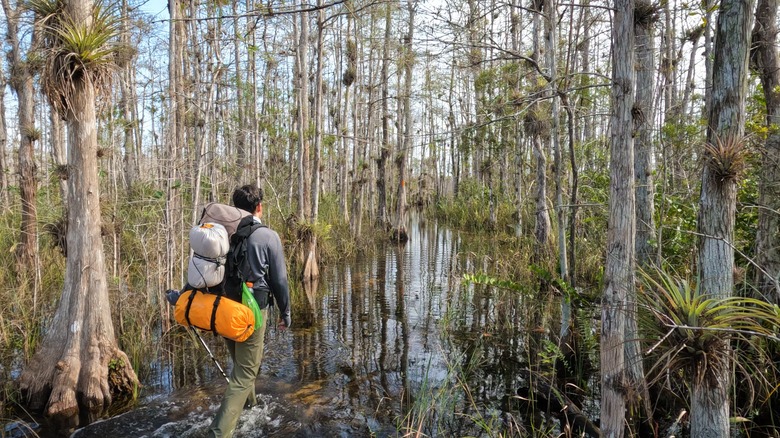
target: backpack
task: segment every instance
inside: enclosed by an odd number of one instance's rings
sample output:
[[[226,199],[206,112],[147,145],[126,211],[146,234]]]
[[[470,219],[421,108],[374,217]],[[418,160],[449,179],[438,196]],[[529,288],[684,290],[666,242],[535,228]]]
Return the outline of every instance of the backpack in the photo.
[[[229,250],[226,259],[226,269],[222,289],[227,297],[236,301],[241,301],[241,285],[246,281],[246,277],[250,269],[247,257],[247,238],[259,228],[267,227],[264,224],[255,222],[253,216],[249,216],[242,219],[239,223],[236,231],[231,238]]]
[[[246,239],[258,228],[266,226],[255,222],[253,216],[248,212],[233,206],[217,203],[209,203],[204,208],[198,224],[190,230],[190,243],[193,253],[188,266],[188,284],[193,288],[226,296],[235,301],[241,302],[241,285],[245,280],[248,269],[248,263],[246,257]]]

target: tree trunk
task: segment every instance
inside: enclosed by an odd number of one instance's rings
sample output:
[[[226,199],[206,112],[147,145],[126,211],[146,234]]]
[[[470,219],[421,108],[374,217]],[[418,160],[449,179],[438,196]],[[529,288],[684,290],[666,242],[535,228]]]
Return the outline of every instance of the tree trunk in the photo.
[[[312,153],[313,162],[310,169],[311,187],[311,210],[308,215],[312,224],[316,224],[318,219],[320,179],[320,152],[322,141],[322,135],[323,113],[322,109],[323,95],[323,40],[325,15],[324,10],[320,9],[317,16],[317,64],[315,77],[314,100],[314,115],[315,130],[314,147]],[[307,244],[303,275],[304,283],[316,282],[319,277],[319,266],[317,252],[317,234],[312,232]],[[318,6],[322,6],[322,0],[318,0]]]
[[[300,220],[306,221],[310,211],[310,172],[309,163],[310,143],[308,133],[310,118],[308,76],[309,78],[308,55],[309,25],[308,12],[301,12],[299,19],[300,32],[296,54],[297,76],[296,81],[298,109],[297,113],[298,135],[298,170],[299,174],[298,201],[298,209]]]
[[[36,204],[37,182],[37,166],[35,160],[35,149],[34,144],[40,137],[40,133],[35,126],[34,115],[35,108],[34,99],[33,76],[27,71],[19,79],[17,91],[19,106],[19,122],[21,138],[18,155],[21,199],[22,207],[20,245],[17,249],[18,260],[20,268],[18,273],[28,273],[37,270],[36,258],[37,252],[37,211]],[[35,282],[35,276],[31,279]],[[21,68],[27,70],[26,66]]]
[[[406,178],[407,152],[411,150],[413,143],[413,117],[411,105],[412,77],[415,58],[413,47],[414,25],[415,6],[412,0],[407,0],[407,8],[409,15],[409,22],[408,33],[404,36],[403,51],[404,88],[402,96],[403,108],[402,113],[404,118],[403,129],[403,145],[400,149],[396,161],[399,176],[397,194],[397,217],[394,232],[394,240],[404,242],[408,240],[408,236],[406,228]]]
[[[69,213],[67,237],[68,251],[63,292],[58,308],[39,348],[20,378],[20,388],[34,409],[46,408],[46,414],[63,428],[89,423],[99,418],[117,395],[132,394],[139,382],[126,355],[118,348],[111,319],[101,233],[100,200],[97,155],[98,148],[95,105],[95,80],[88,77],[69,77],[67,106],[64,111],[68,127],[69,199]],[[92,1],[78,0],[66,4],[63,14],[76,23],[85,23],[88,30],[91,25]]]
[[[373,74],[373,44],[369,44],[370,48],[368,55],[369,65],[368,74],[362,73],[357,74],[358,84],[365,78],[364,88],[368,90],[367,95],[360,99],[356,98],[353,103],[353,127],[362,126],[361,131],[356,130],[353,144],[355,153],[353,180],[353,191],[352,214],[350,225],[354,236],[361,236],[365,205],[369,169],[367,152],[369,143],[372,142],[373,137],[371,133],[373,128],[372,107],[369,103],[373,101],[372,94],[374,87],[372,82]],[[362,64],[361,45],[356,43],[356,64]],[[372,14],[371,28],[375,28],[376,24]],[[360,104],[364,105],[364,110],[359,109]],[[361,87],[356,87],[357,91]]]
[[[457,197],[459,192],[460,178],[460,148],[456,147],[458,141],[457,132],[457,125],[454,106],[455,96],[455,68],[457,64],[457,58],[454,54],[450,71],[450,78],[448,90],[448,125],[450,132],[450,149],[451,153],[450,157],[452,177],[452,196]]]
[[[392,10],[389,3],[385,5],[385,24],[382,54],[381,81],[382,134],[380,150],[379,156],[377,160],[377,182],[376,182],[378,202],[377,226],[382,229],[388,229],[390,225],[389,215],[387,209],[387,185],[386,170],[387,160],[390,155],[390,132],[389,123],[390,115],[388,102],[389,100],[389,78],[388,69],[390,62],[390,44],[392,20]]]
[[[524,138],[520,123],[514,123],[514,130],[513,142],[514,154],[514,193],[515,197],[514,202],[516,221],[514,225],[515,233],[515,237],[520,238],[523,233],[523,206],[525,201],[522,182],[523,178],[523,146]],[[513,0],[511,5],[510,30],[513,51],[520,53],[522,36],[521,4],[521,0]],[[518,79],[512,91],[518,96],[522,95],[523,82]]]
[[[253,159],[251,172],[248,175],[255,180],[255,184],[259,187],[263,186],[265,173],[263,168],[264,156],[264,152],[261,146],[261,135],[259,127],[259,116],[257,112],[258,98],[257,67],[257,54],[258,50],[248,50],[248,66],[245,83],[250,87],[251,93],[251,99],[248,105],[248,113],[246,116],[249,121],[249,147],[250,155]],[[253,29],[248,36],[248,44],[252,47],[257,47],[257,32]],[[245,19],[245,23],[246,29],[252,29],[255,18],[248,15]],[[246,10],[251,10],[254,4],[253,0],[246,0],[245,5]]]
[[[635,208],[633,122],[632,113],[634,98],[634,0],[616,0],[612,32],[613,71],[611,129],[609,220],[602,306],[601,339],[601,382],[602,388],[601,411],[601,428],[603,436],[609,438],[624,436],[626,403],[626,372],[625,355],[627,298],[634,295]]]
[[[339,125],[339,131],[341,150],[340,159],[340,185],[341,189],[340,194],[340,211],[345,222],[349,223],[349,191],[347,188],[349,184],[349,152],[348,141],[350,125],[349,120],[351,82],[349,82],[350,85],[345,85],[343,105],[343,109]]]
[[[713,57],[712,53],[713,47],[713,39],[711,22],[713,24],[712,15],[715,9],[716,0],[704,0],[703,5],[705,10],[704,31],[704,51],[703,56],[705,64],[705,82],[704,115],[710,115],[712,108],[713,76]],[[673,69],[671,62],[672,60],[671,55],[668,60],[669,64],[668,68]],[[674,89],[673,84],[669,83],[670,90]]]
[[[756,240],[756,262],[761,269],[756,270],[756,283],[759,291],[764,298],[780,304],[780,212],[780,157],[780,132],[777,128],[780,124],[780,61],[776,47],[778,30],[776,22],[778,7],[777,0],[759,0],[756,12],[756,22],[753,32],[753,63],[760,75],[766,103],[768,133],[762,158],[762,170],[760,174],[759,193],[758,228]]]
[[[536,239],[537,249],[535,257],[541,257],[549,252],[550,244],[551,222],[549,212],[547,208],[547,184],[546,173],[547,161],[542,138],[538,135],[534,135],[532,139],[533,145],[533,153],[536,159],[536,182],[537,188],[535,196],[535,230],[534,234]]]
[[[134,136],[136,132],[135,128],[133,107],[135,103],[133,91],[135,87],[133,72],[135,68],[133,61],[135,57],[127,54],[128,58],[123,60],[121,85],[121,96],[119,105],[123,113],[122,123],[124,136],[124,170],[125,188],[130,189],[138,176],[138,167],[137,156],[135,152],[135,140]],[[128,0],[122,0],[122,34],[121,38],[124,45],[130,46],[129,11]]]
[[[362,149],[358,119],[358,110],[360,86],[357,84],[352,102],[345,102],[346,107],[351,107],[351,124],[352,128],[351,139],[352,146],[351,150],[352,156],[350,173],[351,177],[350,190],[351,200],[348,218],[351,234],[356,237],[360,235],[359,227],[363,213],[361,203],[363,184]],[[358,67],[360,46],[358,41],[352,33],[348,31],[347,48],[347,72],[351,73],[350,80],[360,83],[363,79]],[[347,19],[351,22],[354,18],[350,13]],[[349,109],[344,113],[349,115]]]
[[[551,105],[551,129],[550,133],[554,156],[556,200],[556,216],[558,228],[558,242],[560,275],[565,282],[569,281],[565,234],[566,230],[563,202],[563,187],[565,174],[559,135],[560,102],[558,97],[557,80],[557,48],[558,44],[557,31],[557,21],[558,17],[557,0],[547,0],[544,5],[545,9],[544,19],[545,23],[545,55],[549,78]]]
[[[699,45],[700,33],[698,33],[693,36],[691,43],[692,44],[686,76],[682,99],[679,105],[679,112],[676,108],[672,113],[678,115],[675,117],[681,117],[684,119],[679,119],[675,118],[675,123],[678,123],[688,117],[688,105],[695,86],[694,80],[695,64],[698,58],[697,54]]]
[[[18,128],[20,136],[18,160],[19,185],[21,196],[22,211],[21,216],[21,231],[17,250],[18,272],[23,275],[33,272],[32,279],[33,290],[37,290],[37,282],[35,273],[37,269],[36,261],[37,249],[37,218],[36,203],[37,181],[37,169],[35,158],[34,142],[40,138],[40,133],[35,126],[34,80],[29,65],[22,55],[22,48],[20,40],[20,16],[23,10],[22,6],[18,4],[12,9],[8,0],[2,1],[7,23],[7,38],[11,46],[8,55],[11,73],[9,83],[17,96],[18,104]],[[33,30],[33,40],[36,34]]]
[[[592,56],[590,48],[592,19],[591,14],[590,0],[583,0],[581,4],[583,5],[582,11],[583,31],[582,39],[578,46],[578,50],[581,56],[581,70],[585,72],[591,71],[590,58]],[[585,99],[584,94],[577,106],[581,107],[586,116],[582,123],[583,127],[582,137],[587,141],[594,138],[595,126],[595,120],[593,116],[595,112],[593,109],[594,105],[594,100],[590,99]]]
[[[179,176],[178,171],[179,149],[185,145],[184,118],[183,56],[182,52],[184,41],[184,28],[185,22],[181,20],[182,8],[180,0],[169,0],[169,14],[171,18],[169,26],[169,63],[168,117],[167,124],[168,132],[165,142],[165,152],[166,166],[164,167],[166,200],[165,208],[166,248],[165,262],[166,284],[175,284],[179,282],[179,278],[174,275],[178,272],[176,265],[178,255],[178,244],[179,218],[182,214],[180,195],[177,184]],[[161,303],[164,308],[162,313],[166,313],[168,308]]]
[[[207,146],[206,137],[210,135],[211,148],[215,147],[216,130],[213,126],[225,124],[219,121],[215,123],[213,119],[217,105],[217,91],[223,69],[221,63],[208,65],[211,71],[207,71],[208,77],[208,87],[203,94],[201,87],[196,91],[197,107],[203,109],[193,130],[194,153],[190,160],[193,169],[191,178],[192,194],[192,203],[193,207],[191,221],[192,226],[196,224],[201,213],[199,206],[201,205],[201,190],[205,151]],[[233,175],[237,184],[244,184],[245,173],[241,171],[248,164],[244,160],[239,168]],[[221,45],[219,39],[215,36],[210,38],[212,52],[217,52]],[[201,66],[196,66],[195,71],[196,83],[206,83],[207,79],[202,79]],[[202,57],[199,53],[200,49],[196,49],[197,56]],[[245,148],[242,142],[238,147]],[[205,103],[202,99],[205,93]],[[209,160],[213,162],[217,160]]]
[[[576,165],[575,148],[575,123],[574,110],[571,106],[568,95],[564,93],[561,97],[561,102],[567,115],[567,123],[569,162],[572,175],[571,182],[572,184],[569,204],[570,202],[568,224],[568,248],[564,245],[562,249],[568,251],[568,258],[567,276],[563,278],[573,290],[576,286],[576,260],[575,256],[576,232],[576,227],[578,208],[577,204],[578,200],[578,173]],[[568,342],[567,337],[571,336],[572,332],[570,330],[572,320],[571,315],[571,304],[568,300],[564,299],[562,305],[561,325],[560,336],[561,342]]]
[[[467,63],[474,94],[473,98],[475,119],[476,123],[473,129],[473,136],[474,140],[472,149],[474,164],[474,177],[478,183],[485,183],[482,173],[483,169],[483,156],[486,145],[485,139],[486,125],[486,115],[483,110],[485,84],[480,82],[480,74],[482,70],[483,55],[482,50],[483,43],[480,33],[482,13],[479,8],[479,3],[475,0],[468,0],[466,27],[468,42]]]
[[[557,48],[558,44],[557,31],[558,5],[557,0],[546,0],[545,5],[545,49],[546,63],[549,77],[550,95],[552,106],[551,130],[550,134],[553,147],[555,178],[555,207],[558,239],[558,255],[559,275],[566,284],[570,284],[569,266],[566,236],[566,218],[563,202],[563,194],[565,174],[559,132],[560,102],[558,95],[557,72]],[[562,342],[568,336],[571,322],[571,302],[564,298],[561,302],[561,324],[560,337]]]
[[[540,107],[536,102],[527,119],[527,130],[532,138],[533,152],[536,162],[535,227],[535,234],[537,249],[534,253],[538,263],[550,252],[551,218],[547,206],[547,159],[542,136],[545,130],[542,126]],[[533,0],[533,38],[534,50],[532,58],[538,65],[541,60],[542,47],[540,43],[541,23],[542,10],[544,2],[540,0]]]
[[[711,102],[709,109],[707,136],[708,146],[704,153],[705,163],[703,170],[697,229],[700,237],[698,255],[698,276],[702,292],[718,300],[732,295],[733,289],[734,249],[733,245],[736,205],[736,180],[738,169],[722,164],[723,155],[738,156],[743,153],[744,117],[750,33],[754,0],[722,0],[717,22]],[[691,436],[729,436],[729,401],[727,395],[731,372],[729,366],[714,366],[706,372],[708,378],[696,378],[693,383],[691,407]],[[729,346],[724,344],[718,357],[725,361],[729,354]]]
[[[241,43],[243,39],[240,33],[239,2],[234,0],[232,4],[234,36],[233,46],[234,52],[235,75],[236,113],[237,118],[236,122],[234,135],[236,147],[236,160],[235,164],[237,180],[242,184],[246,181],[249,165],[246,140],[247,136],[246,129],[247,121],[246,117],[247,107],[244,96],[245,85],[241,68],[242,63],[246,57],[240,50]]]
[[[5,94],[5,90],[7,83],[4,73],[4,69],[0,68],[0,211],[4,212],[9,208],[8,189],[8,180],[7,173],[9,169],[7,158],[7,153],[6,149],[8,136],[6,122]]]
[[[57,109],[50,105],[50,120],[51,126],[49,127],[50,133],[50,143],[52,158],[57,168],[56,174],[59,182],[61,198],[66,211],[68,207],[67,195],[68,193],[67,174],[67,149],[64,137],[62,118]]]
[[[636,60],[636,100],[634,105],[635,111],[638,115],[635,121],[636,135],[634,162],[636,209],[636,247],[635,251],[637,262],[643,269],[650,265],[653,255],[652,241],[655,237],[653,188],[654,156],[652,137],[654,72],[654,42],[653,27],[657,18],[653,7],[648,0],[637,0],[637,9],[643,14],[634,20]],[[633,407],[627,411],[634,414],[629,419],[629,425],[634,431],[642,419],[649,419],[652,415],[648,390],[645,380],[643,361],[637,326],[637,303],[636,288],[631,288],[627,297],[625,356],[627,384],[633,389],[634,399],[627,400]],[[638,409],[640,401],[642,409]]]
[[[637,262],[639,266],[647,266],[652,260],[654,252],[651,242],[656,239],[654,217],[654,150],[652,134],[653,124],[653,96],[655,65],[654,60],[655,52],[653,27],[656,21],[651,17],[642,17],[642,20],[635,24],[637,69],[636,74],[636,101],[635,105],[639,113],[636,136],[635,149],[636,201],[637,230],[636,245]],[[644,11],[650,10],[652,6],[648,0],[637,0],[637,4],[645,4],[639,8]]]

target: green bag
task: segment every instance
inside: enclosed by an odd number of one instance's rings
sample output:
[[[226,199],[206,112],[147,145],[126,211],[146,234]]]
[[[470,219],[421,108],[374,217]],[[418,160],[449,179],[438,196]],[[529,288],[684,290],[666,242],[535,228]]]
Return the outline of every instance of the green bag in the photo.
[[[242,282],[242,303],[251,309],[254,316],[255,322],[254,327],[256,331],[260,327],[262,323],[262,315],[261,310],[258,305],[251,290],[247,286],[246,282]]]

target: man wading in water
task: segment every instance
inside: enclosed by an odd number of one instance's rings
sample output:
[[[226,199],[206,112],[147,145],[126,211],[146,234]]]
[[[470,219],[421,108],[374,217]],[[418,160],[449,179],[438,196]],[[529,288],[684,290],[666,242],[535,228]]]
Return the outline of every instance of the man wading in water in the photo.
[[[245,342],[226,341],[233,363],[233,369],[220,407],[209,428],[209,437],[231,437],[242,410],[256,404],[255,382],[263,358],[264,339],[269,301],[275,301],[280,312],[279,327],[283,329],[289,328],[291,324],[289,291],[285,260],[281,241],[277,233],[267,227],[263,226],[255,229],[246,240],[246,261],[240,268],[244,279],[251,288],[262,314],[262,323]],[[244,185],[234,191],[232,197],[233,205],[251,213],[252,220],[259,224],[263,211],[262,206],[263,190],[253,185]],[[227,295],[241,297],[240,283],[237,290],[226,290]]]

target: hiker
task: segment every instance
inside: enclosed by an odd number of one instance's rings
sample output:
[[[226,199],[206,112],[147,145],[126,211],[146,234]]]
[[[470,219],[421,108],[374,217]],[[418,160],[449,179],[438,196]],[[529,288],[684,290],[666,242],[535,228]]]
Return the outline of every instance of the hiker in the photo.
[[[250,408],[256,403],[255,388],[255,381],[259,372],[263,355],[265,329],[268,312],[268,305],[275,301],[280,313],[278,327],[283,330],[291,326],[289,291],[283,248],[278,233],[264,226],[254,230],[246,240],[247,252],[245,268],[243,272],[245,280],[251,287],[254,296],[262,313],[262,324],[243,342],[236,342],[225,338],[233,363],[233,367],[221,405],[209,428],[209,437],[231,437],[243,408]],[[260,223],[263,212],[262,202],[263,190],[250,184],[236,189],[232,196],[233,205],[243,210],[250,212],[255,223]],[[228,296],[236,294],[240,296],[241,291],[226,290]]]

